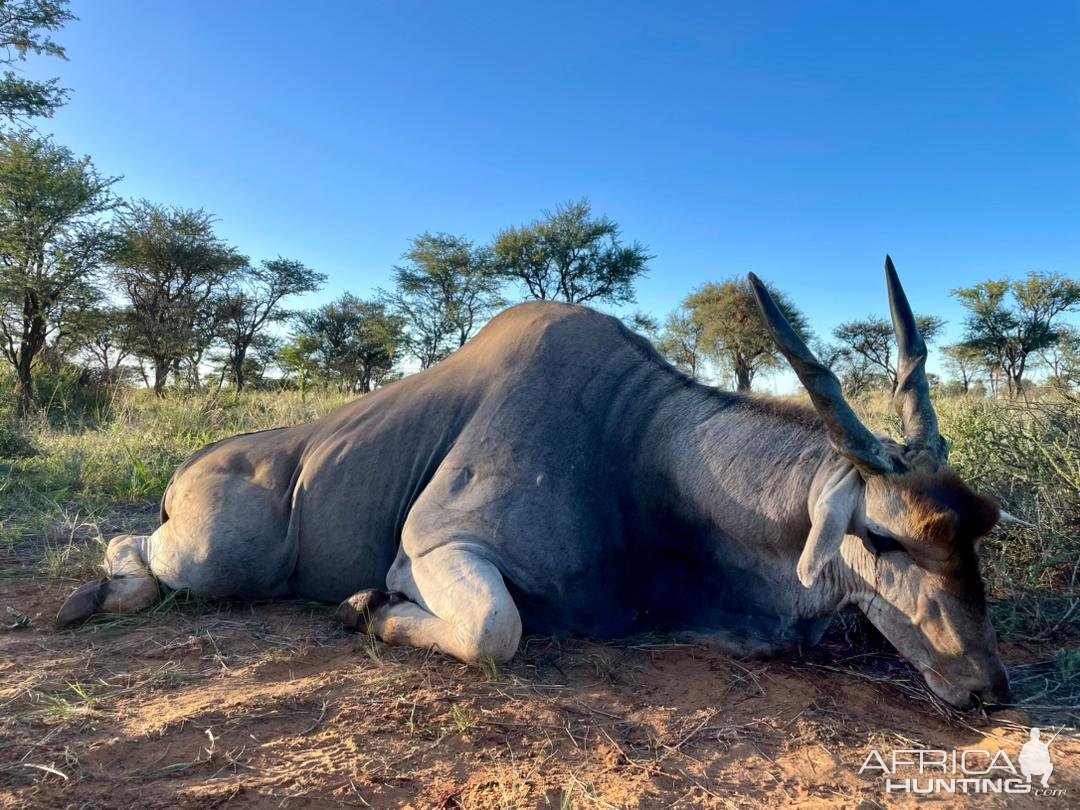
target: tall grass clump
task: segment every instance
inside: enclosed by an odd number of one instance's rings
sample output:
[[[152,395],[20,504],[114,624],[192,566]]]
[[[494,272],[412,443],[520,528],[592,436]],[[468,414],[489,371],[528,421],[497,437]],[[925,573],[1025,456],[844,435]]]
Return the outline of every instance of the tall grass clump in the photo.
[[[116,393],[108,404],[91,415],[68,414],[63,418],[43,411],[12,423],[16,432],[5,435],[0,418],[0,522],[20,526],[24,533],[38,534],[74,513],[97,514],[120,505],[149,507],[159,501],[176,467],[189,455],[205,445],[236,434],[288,426],[317,418],[350,399],[335,392],[310,392],[304,397],[292,391],[270,392],[171,394],[163,399],[143,390]],[[18,452],[3,452],[5,440]]]

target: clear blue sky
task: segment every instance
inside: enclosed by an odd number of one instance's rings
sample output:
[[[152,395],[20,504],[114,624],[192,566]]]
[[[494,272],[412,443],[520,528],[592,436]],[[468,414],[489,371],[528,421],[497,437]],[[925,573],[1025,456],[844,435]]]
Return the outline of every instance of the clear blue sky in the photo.
[[[351,2],[75,0],[79,20],[59,33],[71,61],[34,61],[29,75],[57,75],[74,91],[70,105],[38,127],[123,179],[121,194],[212,211],[224,236],[255,259],[279,255],[300,258],[332,279],[324,298],[347,288],[363,296],[387,282],[388,270],[419,231],[442,230],[485,240],[504,225],[526,222],[561,201],[586,196],[656,254],[649,277],[639,285],[639,308],[662,315],[703,282],[753,270],[789,293],[822,336],[843,319],[886,310],[881,261],[891,251],[916,309],[949,318],[949,340],[959,336],[963,312],[947,294],[955,286],[1036,269],[1077,274],[1080,233],[1080,3],[925,3]]]

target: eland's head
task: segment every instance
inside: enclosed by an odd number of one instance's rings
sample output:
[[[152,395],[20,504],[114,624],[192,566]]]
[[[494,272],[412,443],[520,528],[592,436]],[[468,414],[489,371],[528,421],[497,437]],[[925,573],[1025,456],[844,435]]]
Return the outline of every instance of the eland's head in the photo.
[[[863,610],[872,623],[920,670],[931,689],[948,703],[965,708],[973,703],[998,704],[1009,700],[1008,681],[988,615],[978,558],[978,543],[1002,517],[996,502],[971,490],[947,464],[948,447],[940,434],[925,371],[926,347],[891,260],[886,258],[886,277],[899,357],[894,405],[903,423],[906,445],[876,436],[863,425],[844,398],[837,377],[814,356],[790,326],[760,281],[751,273],[750,281],[769,332],[801,381],[828,430],[839,461],[822,479],[812,505],[812,528],[798,562],[797,575],[804,586],[811,588],[826,569],[840,567],[848,587],[848,598]]]

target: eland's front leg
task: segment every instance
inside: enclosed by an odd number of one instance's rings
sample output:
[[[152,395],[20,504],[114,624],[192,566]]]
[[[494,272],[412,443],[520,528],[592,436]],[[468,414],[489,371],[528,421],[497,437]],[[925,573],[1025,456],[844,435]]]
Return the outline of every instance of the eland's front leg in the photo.
[[[363,632],[370,632],[388,643],[435,649],[462,661],[472,663],[487,661],[503,664],[515,655],[522,631],[520,615],[497,567],[478,552],[481,548],[466,541],[454,541],[412,559],[407,554],[404,545],[386,580],[391,593],[362,591],[344,602],[339,609],[338,618],[345,625]]]

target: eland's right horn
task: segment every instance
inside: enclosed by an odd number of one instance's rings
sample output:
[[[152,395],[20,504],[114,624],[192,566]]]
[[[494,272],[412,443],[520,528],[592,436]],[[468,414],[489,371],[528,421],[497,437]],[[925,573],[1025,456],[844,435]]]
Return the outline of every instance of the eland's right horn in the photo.
[[[926,450],[940,464],[947,459],[948,447],[939,432],[937,418],[930,398],[929,385],[925,369],[927,350],[925,342],[918,329],[915,318],[890,257],[886,256],[885,267],[891,315],[898,348],[897,383],[893,398],[894,406],[902,422],[909,447]]]

